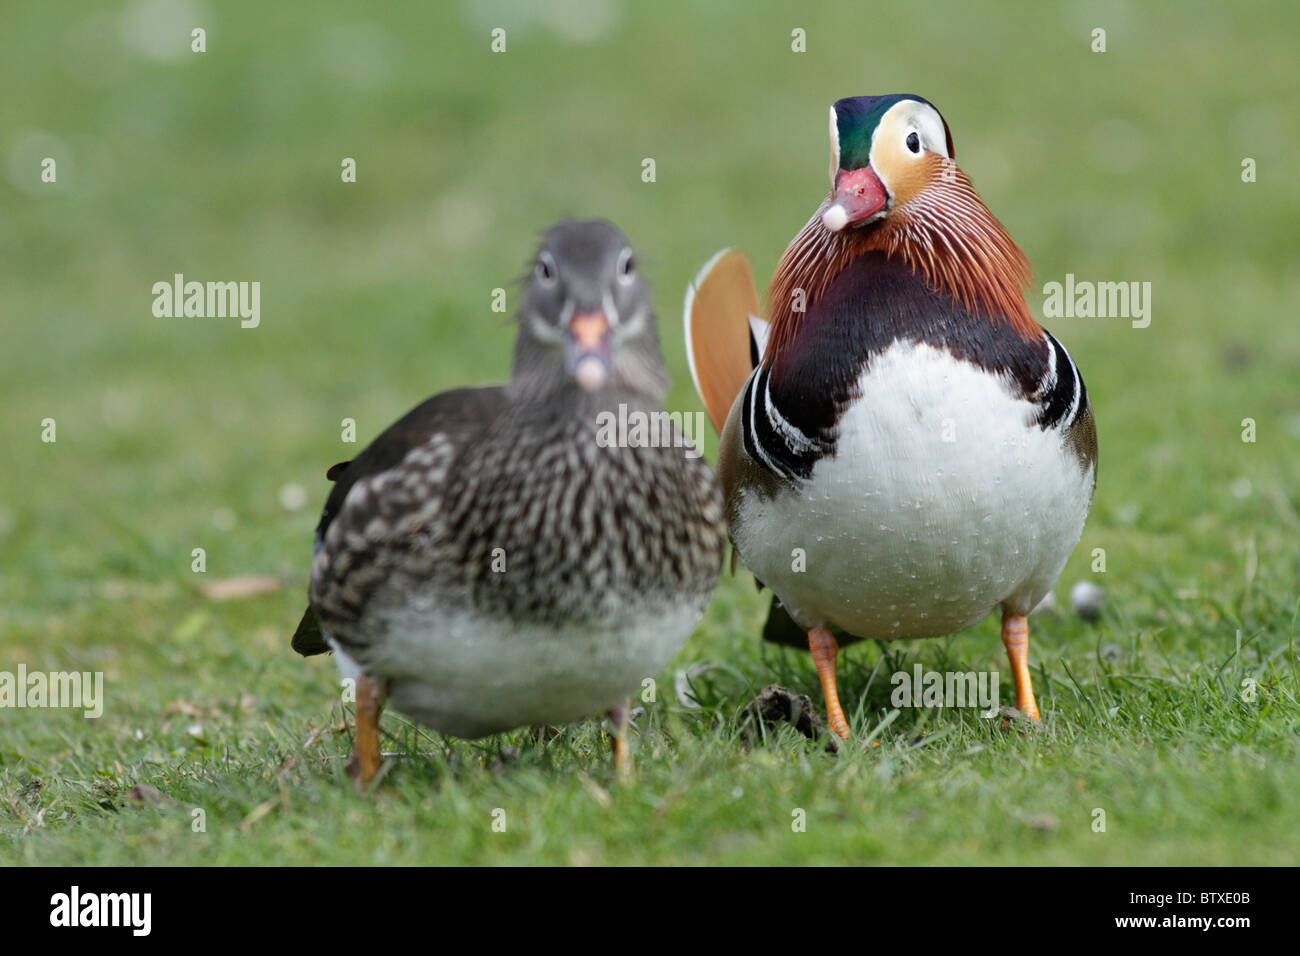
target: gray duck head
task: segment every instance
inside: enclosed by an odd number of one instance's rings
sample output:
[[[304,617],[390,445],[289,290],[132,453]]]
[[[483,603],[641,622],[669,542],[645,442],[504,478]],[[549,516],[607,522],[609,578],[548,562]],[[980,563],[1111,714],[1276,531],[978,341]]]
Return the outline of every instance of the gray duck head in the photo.
[[[605,220],[564,221],[550,228],[543,237],[525,285],[518,312],[519,329],[509,390],[515,400],[536,401],[587,396],[598,402],[602,394],[633,393],[659,405],[668,388],[649,288],[637,269],[637,258],[623,233]]]

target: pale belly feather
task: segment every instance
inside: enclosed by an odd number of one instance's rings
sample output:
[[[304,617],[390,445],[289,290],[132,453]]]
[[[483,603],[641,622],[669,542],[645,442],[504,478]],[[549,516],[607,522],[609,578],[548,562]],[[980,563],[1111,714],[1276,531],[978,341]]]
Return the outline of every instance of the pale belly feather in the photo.
[[[414,612],[390,621],[387,637],[365,668],[387,691],[387,703],[397,711],[440,732],[470,739],[529,725],[558,725],[599,715],[642,690],[644,679],[653,679],[681,647],[702,616],[703,607],[686,600],[670,607],[626,616],[618,628],[577,627],[559,628],[494,621],[475,614]],[[342,676],[357,676],[358,664],[335,647]]]
[[[1027,613],[1050,588],[1078,540],[1091,499],[1092,467],[1085,470],[1059,433],[1035,425],[1033,405],[1014,396],[999,378],[927,345],[897,344],[873,359],[859,383],[861,396],[842,418],[836,456],[820,461],[799,491],[768,500],[751,491],[732,530],[742,561],[782,599],[796,621],[806,627],[832,623],[860,636],[885,639],[945,635],[975,624],[1003,602],[1016,613]]]

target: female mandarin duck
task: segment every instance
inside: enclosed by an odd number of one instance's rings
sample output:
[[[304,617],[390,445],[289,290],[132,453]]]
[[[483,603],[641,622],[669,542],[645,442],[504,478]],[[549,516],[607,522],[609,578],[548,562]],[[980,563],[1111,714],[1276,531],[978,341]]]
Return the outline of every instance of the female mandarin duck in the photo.
[[[955,165],[951,133],[935,106],[915,95],[842,98],[830,110],[832,191],[786,249],[769,286],[770,323],[759,319],[751,272],[742,255],[726,250],[707,264],[686,296],[687,347],[696,386],[720,435],[719,467],[734,550],[801,629],[816,662],[832,728],[845,739],[850,731],[836,692],[837,633],[874,640],[941,636],[965,629],[999,608],[1020,712],[1038,720],[1028,665],[1028,613],[1051,588],[1080,536],[1095,487],[1097,440],[1084,382],[1063,346],[1032,319],[1022,294],[1031,276],[1028,261]]]
[[[334,650],[344,675],[357,680],[357,730],[351,773],[368,786],[380,767],[378,722],[381,701],[440,732],[472,739],[522,726],[561,724],[608,711],[615,722],[615,765],[627,769],[627,697],[678,651],[703,614],[723,564],[725,533],[721,494],[708,464],[674,445],[604,444],[598,431],[601,415],[626,408],[628,416],[660,414],[667,385],[649,288],[638,272],[628,239],[607,221],[563,222],[546,232],[520,302],[514,366],[508,385],[444,391],[418,406],[384,432],[354,460],[330,470],[335,483],[318,526],[307,611],[292,644],[304,656]]]

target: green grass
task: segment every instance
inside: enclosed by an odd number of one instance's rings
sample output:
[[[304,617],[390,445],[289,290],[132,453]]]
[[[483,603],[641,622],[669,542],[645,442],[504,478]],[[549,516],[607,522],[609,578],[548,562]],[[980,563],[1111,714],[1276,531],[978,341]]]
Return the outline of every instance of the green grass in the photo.
[[[0,442],[0,669],[104,671],[107,709],[98,721],[60,710],[0,710],[0,862],[39,864],[398,863],[1293,863],[1300,848],[1300,716],[1295,638],[1300,607],[1300,336],[1295,227],[1300,211],[1294,5],[987,8],[967,4],[802,10],[736,1],[698,12],[621,4],[600,38],[586,44],[512,10],[475,15],[469,5],[319,5],[313,16],[242,1],[198,7],[209,52],[154,60],[123,41],[127,6],[27,2],[7,11],[0,46]],[[538,232],[560,215],[605,215],[629,232],[656,287],[674,409],[697,409],[680,340],[679,295],[699,264],[723,244],[744,246],[762,277],[825,191],[825,107],[841,95],[914,90],[937,103],[952,127],[959,161],[1035,265],[1037,278],[1152,281],[1152,326],[1092,318],[1050,322],[1085,373],[1097,414],[1102,460],[1094,513],[1056,591],[1090,578],[1107,588],[1106,613],[1093,625],[1065,613],[1035,620],[1031,655],[1045,726],[1028,732],[963,711],[890,710],[888,673],[912,667],[1002,671],[1004,703],[1011,686],[993,621],[946,640],[853,647],[841,657],[841,690],[868,745],[828,754],[787,727],[747,742],[737,715],[768,682],[821,698],[809,659],[758,641],[765,605],[746,573],[727,580],[641,720],[634,777],[616,782],[600,724],[575,725],[540,746],[523,733],[475,744],[440,738],[387,714],[385,749],[395,753],[376,799],[356,796],[341,771],[350,745],[332,661],[298,659],[287,646],[301,609],[324,468],[358,449],[339,442],[341,419],[355,418],[361,444],[428,393],[506,376],[513,330],[488,304],[520,271]],[[154,319],[150,286],[172,276],[262,282],[262,326],[242,331],[234,320]],[[258,597],[212,602],[199,585],[241,575],[272,575],[282,586]],[[685,709],[673,693],[674,671],[712,664],[696,683],[703,707]],[[282,508],[279,490],[295,482],[309,491],[305,509]],[[40,157],[58,156],[58,184],[38,183]],[[508,29],[508,53],[488,53],[489,29]],[[338,182],[342,157],[358,159],[358,183]],[[1108,53],[1089,52],[1092,27],[1108,29]],[[807,29],[808,54],[789,52],[793,27]],[[1258,183],[1240,182],[1245,156],[1258,160]],[[656,159],[657,183],[640,182],[642,158]],[[206,548],[207,574],[190,572],[195,547]],[[57,443],[40,442],[45,417],[57,420]],[[1256,421],[1257,442],[1241,441],[1243,418]],[[1093,549],[1105,549],[1106,572],[1091,571]]]

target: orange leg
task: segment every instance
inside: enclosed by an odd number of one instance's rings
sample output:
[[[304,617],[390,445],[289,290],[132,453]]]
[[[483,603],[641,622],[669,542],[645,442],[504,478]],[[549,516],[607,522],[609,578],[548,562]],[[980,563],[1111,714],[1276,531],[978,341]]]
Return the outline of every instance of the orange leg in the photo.
[[[353,755],[347,766],[347,771],[362,792],[367,789],[379,770],[381,760],[379,726],[381,707],[378,688],[374,681],[366,675],[361,675],[357,681],[356,726]]]
[[[630,709],[630,702],[626,701],[610,709],[608,715],[614,726],[613,750],[615,771],[621,777],[629,776],[631,768],[627,736],[627,726]]]
[[[836,675],[836,665],[839,645],[828,628],[815,628],[808,631],[809,646],[816,666],[825,699],[830,727],[841,739],[847,740],[850,734],[849,727],[838,698]]]
[[[1025,615],[1015,615],[1004,612],[1002,623],[1002,638],[1012,668],[1016,693],[1017,708],[1028,717],[1037,722],[1040,718],[1033,692],[1028,662],[1028,623]]]

